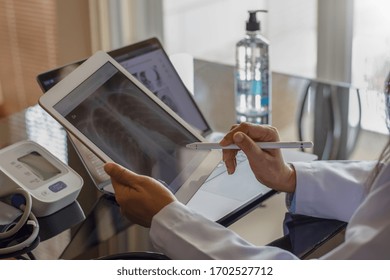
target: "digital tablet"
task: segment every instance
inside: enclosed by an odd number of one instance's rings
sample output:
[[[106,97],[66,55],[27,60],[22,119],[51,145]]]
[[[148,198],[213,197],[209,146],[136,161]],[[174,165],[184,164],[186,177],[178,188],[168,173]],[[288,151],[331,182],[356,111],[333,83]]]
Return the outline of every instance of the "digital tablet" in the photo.
[[[160,41],[156,38],[150,38],[143,41],[132,44],[107,52],[114,59],[145,86],[189,124],[196,128],[203,137],[213,139],[221,134],[213,132],[196,103],[191,93],[188,91],[164,49]],[[70,143],[74,148],[94,183],[98,188],[102,188],[113,191],[110,178],[104,171],[104,163],[95,156],[88,148],[72,135],[68,133]],[[46,92],[57,83],[63,79],[85,60],[82,60],[53,69],[44,72],[37,75],[37,81],[43,92]]]
[[[107,54],[100,51],[87,60],[45,94],[38,100],[40,105],[72,134],[90,149],[104,162],[115,162],[137,173],[149,176],[164,182],[168,187],[183,204],[187,203],[200,187],[219,162],[221,158],[221,153],[217,151],[195,151],[184,147],[190,143],[204,140],[202,136],[112,58]],[[101,191],[106,191],[101,187]]]

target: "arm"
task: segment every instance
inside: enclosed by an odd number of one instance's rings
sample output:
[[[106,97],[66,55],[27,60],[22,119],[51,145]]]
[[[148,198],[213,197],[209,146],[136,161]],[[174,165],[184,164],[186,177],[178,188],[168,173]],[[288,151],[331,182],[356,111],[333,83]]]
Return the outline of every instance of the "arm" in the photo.
[[[369,175],[376,163],[372,162],[336,161],[327,162],[325,161],[317,161],[308,163],[293,163],[296,173],[295,209],[294,213],[324,218],[338,219],[344,221],[349,221],[350,218],[366,196],[368,192],[367,187],[365,184]]]
[[[161,210],[153,219],[150,234],[154,246],[165,254],[174,259],[278,259],[297,259],[297,257],[289,252],[275,247],[263,246],[256,246],[246,241],[230,230],[197,214],[178,202],[174,202]]]
[[[262,150],[255,145],[255,141],[279,141],[279,135],[275,128],[268,126],[254,125],[246,122],[233,127],[220,143],[222,145],[237,144],[247,156],[250,166],[258,181],[276,190],[294,194],[296,213],[325,218],[330,218],[348,221],[352,214],[361,203],[366,194],[365,181],[376,162],[365,162],[337,161],[329,162],[321,161],[309,163],[295,163],[290,165],[285,163],[279,150]],[[234,172],[236,164],[235,159],[237,150],[223,150],[223,159],[230,174]]]
[[[380,179],[368,194],[364,186],[365,178],[370,172],[376,162],[353,162],[349,161],[329,162],[320,162],[294,164],[297,171],[297,185],[298,203],[302,194],[299,189],[301,179],[308,180],[307,188],[314,188],[308,192],[316,195],[305,205],[310,209],[325,208],[327,213],[334,212],[337,217],[328,217],[343,220],[338,213],[354,212],[351,219],[345,214],[344,220],[349,220],[344,242],[321,258],[326,259],[388,259],[390,250],[388,239],[390,231],[390,221],[389,217],[390,203],[389,197],[390,184],[389,180],[390,168],[383,170]],[[281,249],[265,246],[257,247],[243,240],[232,232],[195,214],[178,202],[174,202],[165,207],[153,218],[151,232],[152,241],[156,247],[169,256],[180,259],[297,259],[294,255]],[[328,188],[321,176],[332,179],[337,183]],[[328,195],[336,193],[329,205],[324,195]],[[333,209],[341,206],[345,209]],[[359,198],[362,192],[364,197]]]
[[[121,212],[133,222],[151,228],[150,235],[154,246],[173,259],[292,259],[296,258],[293,254],[277,248],[269,247],[256,247],[242,239],[230,230],[195,213],[177,201],[173,195],[159,182],[149,177],[138,175],[116,164],[110,163],[105,165],[105,170],[111,177],[117,201],[121,208]]]

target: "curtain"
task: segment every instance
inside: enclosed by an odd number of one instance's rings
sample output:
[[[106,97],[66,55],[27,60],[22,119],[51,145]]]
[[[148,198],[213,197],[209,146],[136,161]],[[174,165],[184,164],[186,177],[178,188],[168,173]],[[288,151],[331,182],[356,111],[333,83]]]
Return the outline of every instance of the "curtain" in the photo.
[[[37,75],[50,69],[88,57],[92,53],[89,0],[25,0],[21,1],[9,0],[0,0],[0,116],[6,116],[30,106],[37,104],[38,99],[42,93],[36,81]]]
[[[0,99],[1,103],[0,114],[4,116],[36,103],[41,92],[35,80],[36,75],[40,72],[52,67],[56,64],[57,57],[56,20],[55,14],[56,10],[56,2],[49,0],[36,1],[26,0],[22,1],[4,0],[0,0]]]

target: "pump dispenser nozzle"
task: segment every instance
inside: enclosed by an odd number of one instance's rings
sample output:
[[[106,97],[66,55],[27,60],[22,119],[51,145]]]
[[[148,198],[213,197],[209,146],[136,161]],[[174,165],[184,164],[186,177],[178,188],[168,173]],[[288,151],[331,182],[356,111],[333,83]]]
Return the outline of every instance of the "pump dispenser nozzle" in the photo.
[[[250,10],[249,12],[248,10],[249,16],[249,18],[247,22],[246,23],[246,30],[249,31],[256,31],[260,30],[260,21],[257,20],[256,15],[259,12],[267,13],[269,11],[265,10]]]

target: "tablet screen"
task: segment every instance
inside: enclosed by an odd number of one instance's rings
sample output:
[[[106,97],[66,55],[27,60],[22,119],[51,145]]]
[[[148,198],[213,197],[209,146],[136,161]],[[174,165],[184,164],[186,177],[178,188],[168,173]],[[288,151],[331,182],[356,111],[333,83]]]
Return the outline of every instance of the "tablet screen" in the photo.
[[[174,194],[208,154],[208,151],[196,151],[185,148],[185,144],[200,140],[190,132],[146,94],[134,83],[111,63],[107,62],[64,98],[54,105],[54,109],[64,117],[84,135],[114,161],[135,172],[162,180],[168,184]]]

